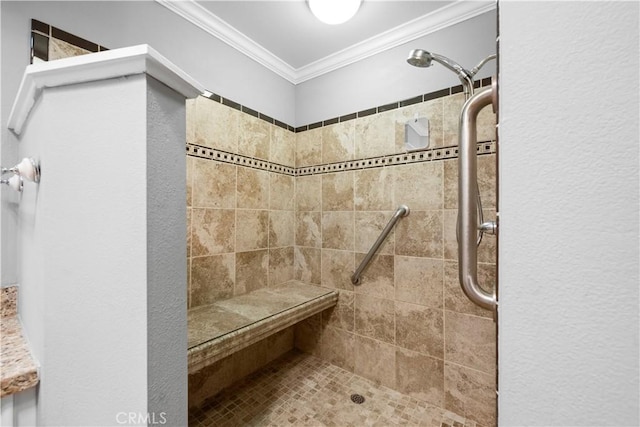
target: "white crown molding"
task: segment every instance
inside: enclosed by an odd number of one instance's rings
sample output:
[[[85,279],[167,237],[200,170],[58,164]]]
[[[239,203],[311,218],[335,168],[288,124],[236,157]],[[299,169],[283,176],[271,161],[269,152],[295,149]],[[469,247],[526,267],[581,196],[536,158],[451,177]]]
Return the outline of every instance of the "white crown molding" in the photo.
[[[265,48],[237,30],[225,21],[221,19],[208,10],[197,3],[193,0],[182,0],[178,1],[166,0],[154,0],[157,2],[188,21],[227,44],[243,53],[249,57],[292,83],[296,83],[297,74],[295,69]]]
[[[217,38],[243,53],[257,62],[294,84],[301,83],[395,47],[495,9],[496,1],[477,1],[459,0],[435,11],[398,26],[302,67],[295,69],[278,57],[200,5],[194,0],[154,0],[160,4]]]

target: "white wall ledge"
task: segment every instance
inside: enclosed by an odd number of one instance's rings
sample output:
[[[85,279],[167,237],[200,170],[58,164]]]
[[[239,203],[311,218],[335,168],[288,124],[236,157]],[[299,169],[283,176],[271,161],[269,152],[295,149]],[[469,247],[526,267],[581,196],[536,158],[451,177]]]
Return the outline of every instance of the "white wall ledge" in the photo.
[[[148,45],[139,45],[62,59],[54,61],[35,64],[27,66],[9,117],[8,127],[19,136],[33,106],[40,95],[42,89],[108,79],[145,73],[153,77],[182,95],[186,98],[193,98],[204,92],[204,87]]]

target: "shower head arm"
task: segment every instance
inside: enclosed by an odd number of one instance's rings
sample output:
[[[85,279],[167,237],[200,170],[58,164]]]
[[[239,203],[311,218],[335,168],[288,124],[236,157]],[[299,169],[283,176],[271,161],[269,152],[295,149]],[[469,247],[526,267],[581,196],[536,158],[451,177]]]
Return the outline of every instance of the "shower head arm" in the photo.
[[[462,84],[464,88],[464,92],[467,99],[473,95],[474,85],[473,74],[454,61],[448,58],[438,54],[431,53],[431,59],[439,63],[455,73],[456,73]]]
[[[480,69],[488,62],[491,60],[495,60],[498,56],[495,54],[491,54],[478,63],[471,71],[470,74],[474,77]]]

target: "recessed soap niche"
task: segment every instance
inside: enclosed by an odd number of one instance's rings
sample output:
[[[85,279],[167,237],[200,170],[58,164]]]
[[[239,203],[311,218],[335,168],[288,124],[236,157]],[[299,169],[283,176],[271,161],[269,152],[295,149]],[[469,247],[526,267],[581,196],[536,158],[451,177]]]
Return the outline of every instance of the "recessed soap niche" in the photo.
[[[417,117],[417,116],[405,122],[405,136],[404,140],[405,150],[409,152],[425,149],[429,147],[429,121],[427,117]]]

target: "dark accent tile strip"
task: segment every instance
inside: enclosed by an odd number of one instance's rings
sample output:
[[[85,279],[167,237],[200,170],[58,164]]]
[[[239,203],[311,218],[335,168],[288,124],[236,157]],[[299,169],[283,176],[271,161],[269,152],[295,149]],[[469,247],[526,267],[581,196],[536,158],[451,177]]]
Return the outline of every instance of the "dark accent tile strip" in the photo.
[[[50,29],[51,27],[47,24],[37,20],[33,19],[31,21],[31,30],[40,32],[46,35],[50,35]]]
[[[475,81],[474,82],[474,89],[477,89],[481,87],[481,81],[479,80]]]
[[[66,32],[55,27],[51,27],[51,36],[58,39],[76,46],[91,52],[98,52],[98,44],[94,43],[87,40]]]
[[[301,132],[306,131],[308,130],[308,126],[304,125],[306,126],[302,126],[295,128],[295,132],[297,133]]]
[[[308,130],[310,130],[318,128],[323,126],[323,123],[321,122],[315,122],[317,123],[309,124],[308,126]]]
[[[453,95],[454,94],[463,92],[463,87],[462,85],[458,85],[450,88],[451,92],[449,92]]]
[[[393,110],[398,108],[398,102],[394,102],[396,103],[392,103],[380,106],[377,107],[378,113],[388,111]]]
[[[339,118],[340,122],[343,122],[355,119],[357,118],[357,113],[352,113],[347,115],[341,116]]]
[[[424,101],[432,100],[450,95],[450,88],[445,88],[447,89],[444,89],[428,93],[423,96]]]
[[[377,110],[376,108],[372,108],[370,109],[364,110],[357,113],[358,118],[359,117],[363,117],[368,116],[374,114],[376,114]]]
[[[323,126],[326,126],[338,123],[339,121],[339,117],[337,117],[335,118],[323,121]]]
[[[418,103],[423,102],[423,96],[421,95],[415,97],[401,101],[400,102],[400,107],[403,107],[411,105]]]
[[[240,104],[230,100],[226,98],[222,98],[222,104],[228,106],[237,110],[241,111],[241,106]]]
[[[481,87],[490,86],[492,82],[492,78],[490,77],[486,77],[488,78],[483,78],[481,81]]]
[[[111,50],[103,46],[99,45],[99,51],[106,51]]]
[[[295,128],[292,127],[294,126],[287,125],[286,129],[287,128],[290,132],[295,132]]]
[[[288,125],[282,122],[275,119],[274,120],[274,124],[279,127],[284,128],[282,129],[288,130]]]
[[[44,61],[48,60],[49,37],[43,35],[38,33],[32,32],[32,63],[33,61],[33,57],[36,57]]]
[[[259,114],[258,112],[254,110],[244,106],[241,106],[241,111],[250,115],[254,117],[258,118]]]
[[[274,119],[269,116],[265,115],[266,114],[259,113],[259,118],[271,124],[274,124]]]

